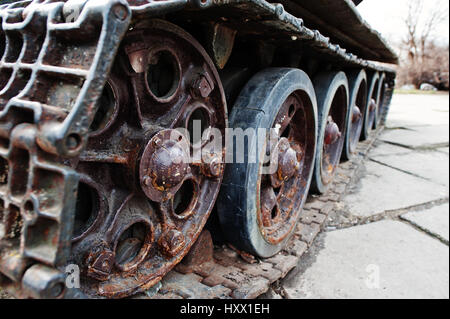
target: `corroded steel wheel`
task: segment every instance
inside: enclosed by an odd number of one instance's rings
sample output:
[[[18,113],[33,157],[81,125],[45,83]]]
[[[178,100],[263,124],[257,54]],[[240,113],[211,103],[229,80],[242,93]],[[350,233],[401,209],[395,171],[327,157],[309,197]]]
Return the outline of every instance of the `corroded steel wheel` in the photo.
[[[70,262],[82,266],[82,289],[88,296],[124,297],[146,289],[156,283],[185,256],[203,228],[214,205],[220,187],[223,174],[222,156],[225,152],[224,141],[214,139],[215,135],[207,128],[216,128],[224,136],[227,121],[225,97],[220,80],[212,62],[199,44],[183,30],[167,22],[154,20],[136,26],[126,35],[99,103],[99,109],[92,124],[87,148],[74,165],[82,177],[79,185]],[[196,124],[204,137],[195,136]]]
[[[349,85],[349,94],[350,92],[349,106],[347,116],[347,124],[344,147],[342,154],[342,158],[345,160],[350,160],[356,150],[356,147],[360,139],[363,123],[363,116],[367,102],[367,76],[364,70],[354,71],[347,74]]]
[[[379,81],[380,77],[378,72],[374,72],[369,79],[368,84],[369,82],[367,100],[367,104],[364,115],[364,122],[361,137],[362,140],[366,140],[370,135],[375,125],[376,118],[378,111],[378,97]]]
[[[239,139],[235,140],[235,150],[227,148],[234,159],[232,164],[227,164],[224,181],[218,202],[218,213],[222,229],[227,239],[237,248],[261,257],[270,257],[282,249],[294,230],[309,190],[313,167],[317,130],[317,114],[315,93],[311,82],[306,73],[297,69],[279,68],[269,68],[255,75],[242,90],[233,107],[230,118],[230,126],[236,130],[242,129],[246,133],[256,132],[253,138],[246,138],[244,145],[239,145]],[[243,154],[242,162],[237,158]],[[256,137],[258,128],[261,133]]]
[[[326,192],[334,177],[337,165],[339,164],[344,144],[345,139],[347,112],[348,114],[349,96],[348,81],[344,72],[332,72],[318,75],[314,80],[315,87],[318,105],[318,116],[319,130],[314,173],[312,184],[312,190],[317,193],[322,194]]]

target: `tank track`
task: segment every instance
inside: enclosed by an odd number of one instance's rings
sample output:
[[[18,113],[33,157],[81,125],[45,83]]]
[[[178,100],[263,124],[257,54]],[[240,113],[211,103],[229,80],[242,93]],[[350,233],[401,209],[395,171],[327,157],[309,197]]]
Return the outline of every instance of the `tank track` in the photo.
[[[333,183],[326,193],[320,196],[309,197],[303,209],[303,213],[295,233],[286,248],[272,258],[264,259],[254,259],[227,246],[216,246],[209,261],[202,260],[201,264],[186,264],[182,262],[162,280],[160,285],[145,294],[136,295],[132,298],[169,299],[255,299],[268,291],[274,283],[282,279],[297,266],[301,258],[313,244],[315,239],[325,225],[329,215],[351,187],[358,182],[356,179],[358,170],[365,160],[369,151],[379,135],[383,131],[383,127],[379,127],[368,140],[359,143],[357,147],[357,155],[347,162],[341,164],[336,173],[336,177]]]
[[[18,297],[55,298],[62,294],[64,278],[64,268],[68,261],[74,224],[73,212],[76,204],[76,192],[80,176],[71,166],[86,146],[89,129],[97,110],[97,101],[101,95],[118,49],[125,34],[136,21],[185,10],[196,16],[199,11],[209,15],[221,8],[236,16],[251,14],[256,17],[254,23],[274,33],[282,34],[287,42],[301,40],[318,52],[343,67],[357,67],[386,73],[389,89],[392,90],[395,74],[393,70],[363,60],[334,44],[320,33],[304,26],[302,20],[286,12],[281,4],[271,4],[263,0],[198,0],[138,1],[110,0],[98,1],[71,0],[67,1],[32,0],[0,5],[0,115],[0,220],[0,232],[2,256],[0,264],[0,284]],[[288,272],[287,266],[278,265],[280,255],[272,261],[280,268],[280,278]],[[319,231],[319,224],[313,223],[303,228],[315,234]],[[83,297],[78,290],[72,289],[66,298]],[[294,265],[294,257],[290,256],[283,264]],[[311,242],[307,234],[300,234],[307,243]],[[70,17],[73,12],[80,12],[79,16]],[[246,296],[236,290],[235,296]]]

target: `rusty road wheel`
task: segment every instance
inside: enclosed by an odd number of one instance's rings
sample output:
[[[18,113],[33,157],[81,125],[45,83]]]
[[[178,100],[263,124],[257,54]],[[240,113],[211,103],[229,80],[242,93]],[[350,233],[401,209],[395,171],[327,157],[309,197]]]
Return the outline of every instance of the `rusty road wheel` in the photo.
[[[214,136],[208,128],[216,128],[224,136],[227,120],[225,97],[218,74],[203,48],[187,33],[168,22],[154,20],[136,26],[126,35],[99,103],[99,110],[92,124],[88,145],[78,161],[73,164],[82,177],[79,184],[73,237],[71,263],[82,266],[82,289],[88,296],[124,297],[146,289],[156,283],[184,257],[200,233],[214,205],[220,187],[223,174],[222,156],[225,152],[224,141],[214,140]],[[200,128],[204,139],[195,135],[195,124]],[[203,157],[195,156],[201,149]]]
[[[320,194],[326,192],[334,177],[337,165],[339,165],[345,139],[347,112],[348,114],[349,96],[348,81],[344,72],[333,72],[319,75],[314,79],[314,83],[317,97],[318,107],[319,132],[318,137],[315,166],[312,187],[313,191]]]
[[[366,140],[370,135],[374,127],[378,110],[378,99],[379,77],[379,72],[374,72],[371,77],[369,75],[369,80],[367,104],[364,115],[364,122],[361,137],[362,140]]]
[[[282,249],[295,228],[304,202],[309,190],[313,167],[317,129],[316,99],[311,81],[305,73],[297,69],[279,68],[269,68],[255,75],[244,88],[237,99],[230,116],[230,125],[235,129],[241,129],[247,133],[260,131],[259,138],[248,136],[241,148],[236,137],[234,150],[228,147],[228,152],[234,157],[234,162],[227,165],[224,181],[218,202],[218,213],[223,232],[229,242],[239,249],[261,257],[270,257]],[[237,159],[243,152],[242,162]]]
[[[367,76],[364,70],[349,72],[348,74],[349,90],[350,94],[349,105],[347,116],[347,124],[344,148],[342,154],[342,158],[345,160],[350,160],[356,150],[356,147],[360,139],[363,123],[363,116],[367,102]]]

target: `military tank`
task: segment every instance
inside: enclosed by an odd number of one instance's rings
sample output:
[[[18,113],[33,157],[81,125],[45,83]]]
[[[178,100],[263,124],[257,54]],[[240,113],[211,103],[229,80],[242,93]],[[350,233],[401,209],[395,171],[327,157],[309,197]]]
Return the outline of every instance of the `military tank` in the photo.
[[[323,194],[329,186],[339,163],[352,157],[359,141],[368,138],[374,128],[384,124],[395,82],[395,71],[378,62],[396,64],[397,56],[384,40],[363,21],[355,7],[361,1],[289,0],[272,3],[261,0],[29,0],[0,2],[0,286],[19,298],[124,298],[146,290],[158,283],[188,252],[207,223],[214,237],[252,255],[265,258],[275,255],[286,245],[297,223],[308,193]],[[80,287],[66,287],[66,271],[76,265],[80,275]],[[244,137],[242,144],[226,142],[237,140],[239,134]],[[260,139],[250,134],[263,131]]]

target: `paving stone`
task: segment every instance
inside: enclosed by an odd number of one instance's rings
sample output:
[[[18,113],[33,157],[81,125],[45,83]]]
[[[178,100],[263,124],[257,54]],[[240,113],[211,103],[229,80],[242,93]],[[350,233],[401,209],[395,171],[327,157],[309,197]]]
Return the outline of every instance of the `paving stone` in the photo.
[[[395,145],[390,144],[382,141],[377,141],[373,148],[370,150],[369,155],[371,157],[388,155],[409,153],[410,149],[403,147]]]
[[[436,206],[428,210],[417,212],[412,212],[402,215],[401,218],[406,220],[421,228],[430,233],[443,239],[448,242],[449,240],[449,204],[447,204]]]
[[[393,99],[386,125],[388,127],[408,127],[422,125],[449,125],[449,98],[448,94],[426,95],[416,95],[396,94]]]
[[[308,245],[309,246],[320,231],[320,225],[314,223],[310,225],[300,223],[297,231],[295,234],[300,236],[301,240],[307,243]]]
[[[404,129],[388,130],[384,132],[380,138],[382,141],[394,143],[403,145],[414,149],[419,148],[442,144],[449,143],[449,125],[439,125],[437,126],[423,126]]]
[[[269,288],[269,282],[267,279],[261,278],[256,278],[251,284],[247,285],[245,285],[237,289],[235,289],[232,293],[232,297],[236,299],[253,299],[266,292]]]
[[[370,157],[373,159],[392,167],[397,168],[428,179],[432,181],[445,186],[449,187],[449,159],[447,154],[435,151],[422,152],[410,151],[405,153],[377,156]]]
[[[324,238],[323,248],[315,255],[313,263],[305,269],[300,269],[302,275],[295,277],[292,281],[285,283],[283,287],[291,298],[387,298],[391,299],[402,298],[449,298],[449,250],[448,246],[404,223],[397,221],[386,220],[365,225],[328,232]]]
[[[365,162],[367,173],[355,187],[355,191],[345,196],[343,200],[351,214],[357,216],[371,216],[388,210],[392,210],[404,208],[433,201],[448,196],[448,188],[410,175],[374,162]]]

